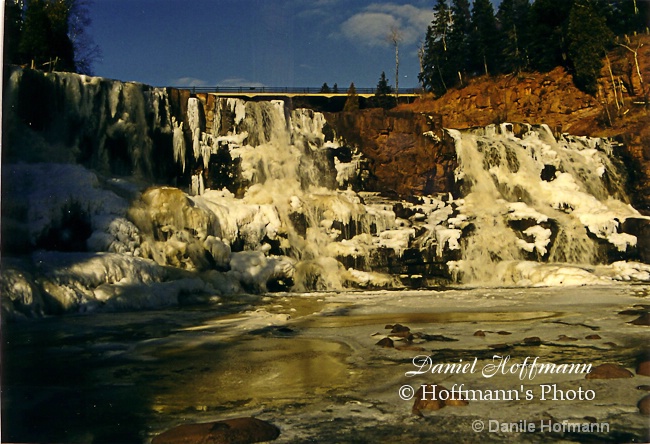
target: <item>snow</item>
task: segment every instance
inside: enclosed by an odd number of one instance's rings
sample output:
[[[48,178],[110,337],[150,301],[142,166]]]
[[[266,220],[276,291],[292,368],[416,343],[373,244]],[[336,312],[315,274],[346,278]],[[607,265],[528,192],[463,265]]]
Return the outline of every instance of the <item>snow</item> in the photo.
[[[259,291],[265,291],[267,283],[273,279],[292,278],[294,273],[294,262],[288,258],[284,257],[265,256],[264,252],[256,251],[242,251],[231,255],[230,265],[231,269],[228,273],[234,276],[245,285],[255,288]]]
[[[550,242],[550,240],[552,233],[550,229],[544,228],[536,225],[524,230],[524,233],[532,237],[536,240],[533,243],[534,248],[539,254],[543,256],[547,253],[547,247]]]
[[[400,257],[406,248],[407,249],[409,245],[409,241],[413,239],[415,235],[415,230],[411,228],[399,229],[384,231],[379,234],[379,238],[377,244],[381,247],[394,250]]]
[[[556,138],[547,126],[531,127],[517,137],[508,124],[464,131],[446,130],[455,142],[458,161],[455,177],[463,180],[463,197],[416,196],[394,208],[398,201],[374,193],[353,191],[350,186],[359,176],[364,159],[360,151],[352,149],[352,162],[342,162],[328,150],[343,148],[337,139],[325,141],[325,115],[306,109],[290,110],[283,101],[258,102],[235,99],[214,99],[214,109],[205,111],[199,98],[188,98],[186,124],[170,117],[167,92],[119,82],[109,84],[105,114],[113,117],[106,134],[129,138],[129,159],[144,172],[157,161],[175,161],[183,172],[192,165],[187,189],[156,185],[144,190],[135,180],[103,178],[79,165],[47,163],[11,165],[3,170],[8,196],[26,213],[24,230],[33,246],[73,210],[87,218],[91,229],[86,256],[41,255],[37,258],[49,267],[41,288],[69,310],[82,307],[89,309],[110,305],[141,307],[155,305],[155,296],[145,286],[157,289],[161,305],[174,303],[182,292],[213,295],[243,291],[265,291],[272,281],[292,282],[296,290],[340,290],[347,285],[364,286],[396,285],[394,278],[372,271],[373,266],[394,254],[399,259],[407,249],[420,250],[424,262],[452,257],[463,259],[448,263],[449,273],[465,283],[487,285],[581,285],[632,279],[645,280],[649,272],[642,267],[617,265],[610,269],[587,267],[599,258],[600,242],[609,242],[618,252],[629,253],[639,240],[620,228],[627,217],[642,218],[625,200],[616,169],[611,161],[612,143],[606,140],[564,135]],[[207,188],[209,157],[225,147],[238,164],[237,193]],[[67,88],[72,101],[90,116],[97,111],[89,93],[101,84],[85,79]],[[172,137],[173,159],[154,159],[149,135],[153,129]],[[39,306],[28,278],[22,281],[14,276],[2,282],[15,293],[15,299]],[[203,132],[203,112],[214,113],[212,133]],[[364,270],[345,269],[338,260],[352,260]],[[547,166],[555,167],[555,177],[539,177]],[[145,121],[148,107],[153,108],[153,127]],[[548,263],[528,262],[531,252]],[[174,267],[180,273],[170,278],[164,267]],[[186,136],[191,135],[191,153],[187,153]]]
[[[119,229],[120,222],[126,214],[128,203],[111,191],[101,188],[97,175],[78,165],[66,164],[15,164],[2,169],[8,184],[5,188],[8,198],[20,200],[27,208],[27,228],[31,241],[34,243],[50,229],[55,228],[66,214],[77,210],[86,216],[96,237],[104,236],[109,248],[113,242],[122,242],[116,237],[121,231],[130,232],[129,228]],[[121,241],[129,241],[123,236]]]
[[[546,222],[548,220],[548,216],[541,213],[530,207],[524,202],[508,202],[507,205],[509,211],[508,216],[510,220],[519,220],[530,219],[535,220],[538,224],[542,222]]]
[[[596,268],[596,273],[603,276],[608,277],[616,281],[633,281],[650,282],[650,265],[642,263],[634,262],[617,261],[609,265],[601,265]]]
[[[473,257],[473,265],[465,267],[465,279],[491,280],[489,271],[495,264],[491,258],[497,256],[506,261],[523,260],[523,256],[514,250],[507,250],[510,244],[526,252],[537,252],[541,257],[550,254],[549,260],[589,263],[597,259],[597,243],[588,237],[588,232],[612,244],[619,251],[625,251],[636,244],[636,237],[620,231],[620,222],[629,217],[641,217],[630,205],[612,196],[611,183],[619,183],[616,169],[607,155],[612,153],[611,143],[604,139],[562,136],[556,140],[548,126],[532,127],[520,138],[511,132],[505,123],[499,128],[494,126],[465,132],[449,130],[456,143],[459,161],[456,177],[463,178],[472,185],[463,205],[458,205],[458,211],[478,227],[473,236],[478,240],[467,243],[471,251],[464,251],[465,258]],[[513,237],[514,231],[505,221],[534,221],[537,225],[527,228],[519,235]],[[557,168],[555,176],[551,181],[540,180],[540,174],[546,164]],[[560,235],[551,246],[552,232],[549,227],[539,225],[552,220],[558,228]],[[536,278],[535,281],[548,283],[550,278]],[[532,238],[532,242],[522,239],[521,234]],[[616,189],[616,195],[624,195],[623,189]],[[607,184],[603,179],[605,170],[608,174]],[[563,282],[571,279],[558,278]],[[490,239],[501,243],[495,245]]]
[[[459,240],[462,233],[460,229],[444,228],[439,226],[435,226],[435,233],[437,241],[437,257],[443,257],[443,253],[445,246],[450,250],[456,250],[460,249]]]
[[[245,102],[240,99],[231,98],[227,98],[227,103],[230,109],[235,112],[235,124],[238,125],[244,120],[246,112],[245,106]]]
[[[172,118],[173,136],[173,144],[174,160],[182,165],[182,171],[185,171],[186,160],[185,158],[186,152],[186,148],[185,141],[183,133],[183,122],[177,123],[175,119],[176,118]]]
[[[388,275],[374,272],[366,272],[350,268],[347,270],[348,278],[362,288],[365,287],[372,286],[376,288],[385,287],[391,287],[395,285],[395,279]]]

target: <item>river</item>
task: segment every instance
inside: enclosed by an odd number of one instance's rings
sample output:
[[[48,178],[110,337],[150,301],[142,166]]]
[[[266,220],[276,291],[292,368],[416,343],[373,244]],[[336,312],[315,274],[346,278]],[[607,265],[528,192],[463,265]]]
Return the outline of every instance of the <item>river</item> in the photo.
[[[307,293],[303,294],[276,293],[259,296],[245,295],[223,299],[217,304],[140,312],[91,313],[48,318],[34,322],[3,323],[3,441],[21,442],[148,442],[157,434],[176,425],[251,415],[275,424],[282,431],[277,442],[461,442],[491,441],[544,442],[550,440],[620,442],[648,440],[648,419],[639,414],[635,403],[647,393],[637,387],[650,384],[650,377],[641,376],[619,379],[586,379],[584,374],[540,374],[530,379],[510,370],[527,359],[556,364],[618,364],[634,372],[635,365],[648,354],[647,326],[628,323],[650,307],[650,285],[623,285],[558,288],[455,288],[441,290]],[[438,384],[475,390],[474,395],[519,390],[521,399],[469,400],[469,405],[413,414],[407,387],[418,388],[422,384]],[[433,364],[474,363],[474,372],[439,373],[420,367],[420,374],[406,375],[419,369],[412,360],[429,355]],[[540,427],[545,421],[608,423],[609,433],[587,433]],[[410,342],[393,335],[394,348],[376,346],[396,323],[410,327]],[[537,430],[525,433],[494,431],[499,424],[529,421]],[[595,394],[595,399],[559,400],[557,392],[570,397],[579,391]],[[481,370],[506,358],[510,360],[493,377]],[[545,385],[557,391],[555,400],[541,394]],[[479,420],[486,426],[483,432],[474,432]]]

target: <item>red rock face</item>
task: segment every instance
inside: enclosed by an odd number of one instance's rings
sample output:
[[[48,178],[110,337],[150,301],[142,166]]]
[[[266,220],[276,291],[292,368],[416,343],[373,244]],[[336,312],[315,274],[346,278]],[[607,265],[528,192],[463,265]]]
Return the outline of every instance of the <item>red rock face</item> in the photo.
[[[407,112],[386,111],[382,109],[368,109],[350,113],[326,113],[327,121],[338,137],[342,137],[348,145],[357,147],[370,162],[370,175],[368,189],[405,197],[414,194],[425,194],[446,193],[452,191],[454,185],[453,172],[456,167],[456,155],[453,141],[441,130],[441,126],[435,120],[423,114]]]
[[[637,52],[640,76],[637,72],[634,53],[617,44],[604,61],[598,82],[599,90],[597,96],[591,96],[577,89],[570,74],[561,67],[547,73],[530,72],[472,79],[464,88],[450,90],[442,97],[425,96],[408,105],[401,105],[396,109],[406,112],[435,114],[441,116],[441,124],[448,128],[467,128],[505,122],[517,122],[533,124],[547,124],[553,131],[597,137],[614,137],[625,144],[616,154],[624,161],[630,180],[626,187],[635,208],[645,215],[650,214],[650,105],[643,106],[650,95],[650,36],[642,35],[630,39],[628,46]],[[613,93],[616,84],[616,97]]]

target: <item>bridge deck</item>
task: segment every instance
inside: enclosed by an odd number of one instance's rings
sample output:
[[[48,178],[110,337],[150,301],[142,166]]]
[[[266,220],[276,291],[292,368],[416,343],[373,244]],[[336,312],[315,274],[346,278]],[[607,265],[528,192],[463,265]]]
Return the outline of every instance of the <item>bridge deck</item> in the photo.
[[[255,97],[323,97],[329,98],[338,97],[347,97],[347,93],[293,93],[271,92],[210,92],[207,94],[223,97],[246,97],[250,98]],[[398,97],[419,97],[421,94],[409,93],[400,93]],[[358,93],[358,97],[370,98],[375,96],[375,94],[365,93]]]
[[[296,97],[324,97],[328,98],[337,97],[347,97],[347,91],[340,90],[336,92],[322,92],[321,88],[303,87],[174,87],[175,89],[188,90],[193,93],[204,93],[224,97]],[[420,89],[410,88],[399,89],[399,97],[419,97],[422,92]],[[375,96],[376,88],[356,88],[356,92],[359,97],[369,98]]]

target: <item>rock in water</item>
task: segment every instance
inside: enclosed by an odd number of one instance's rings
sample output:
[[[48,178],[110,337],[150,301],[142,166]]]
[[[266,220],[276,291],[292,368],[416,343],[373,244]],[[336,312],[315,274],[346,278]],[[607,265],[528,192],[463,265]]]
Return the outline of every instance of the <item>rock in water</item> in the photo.
[[[382,339],[376,343],[376,345],[385,348],[393,348],[394,346],[394,341],[389,338],[384,338]]]
[[[540,338],[536,336],[534,337],[528,337],[524,338],[524,343],[527,345],[541,345],[542,342]]]
[[[425,395],[425,387],[422,385],[415,395],[415,400],[412,409],[412,414],[423,417],[422,410],[427,410],[436,411],[448,406],[453,407],[466,406],[470,403],[466,400],[462,399],[441,385],[436,385],[435,396],[430,392],[431,388],[429,388]]]
[[[650,313],[645,313],[636,319],[632,321],[628,322],[631,324],[636,325],[650,326]]]
[[[586,379],[608,379],[629,378],[634,376],[630,371],[619,365],[606,363],[596,366],[591,372],[586,375]]]
[[[643,415],[650,416],[650,395],[647,395],[639,401],[637,405],[638,409],[639,407],[639,412]]]
[[[637,375],[650,376],[650,361],[643,361],[637,366],[636,371]]]
[[[275,440],[280,434],[279,429],[270,423],[251,417],[245,417],[200,424],[184,424],[164,432],[154,438],[151,444],[244,444]]]
[[[421,411],[424,410],[436,411],[445,407],[445,402],[437,397],[430,397],[428,400],[424,394],[424,387],[420,387],[420,388],[416,394],[414,403],[412,407],[412,414],[419,416],[424,416]]]

